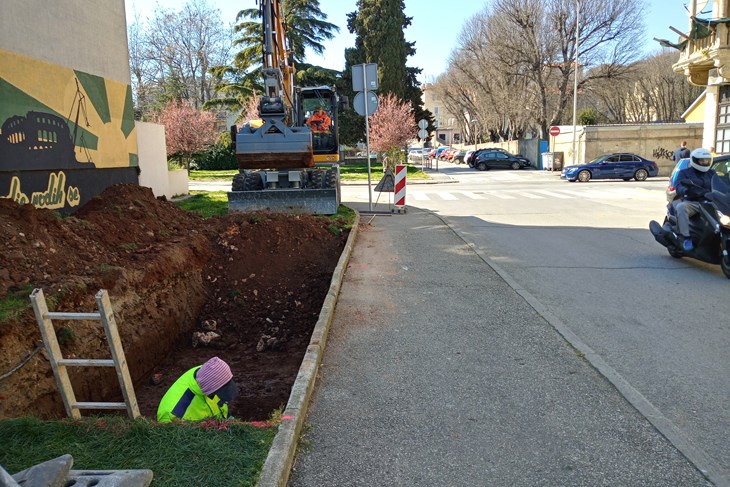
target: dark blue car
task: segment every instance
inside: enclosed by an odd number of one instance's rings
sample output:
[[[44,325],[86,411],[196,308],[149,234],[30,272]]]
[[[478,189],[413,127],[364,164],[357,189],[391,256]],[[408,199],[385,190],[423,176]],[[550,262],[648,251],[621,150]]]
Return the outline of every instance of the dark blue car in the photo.
[[[601,156],[585,164],[565,167],[561,173],[561,179],[565,179],[572,182],[577,180],[585,183],[591,179],[621,179],[628,181],[633,178],[638,181],[646,180],[649,177],[657,176],[658,172],[658,167],[656,163],[631,153],[614,153]]]

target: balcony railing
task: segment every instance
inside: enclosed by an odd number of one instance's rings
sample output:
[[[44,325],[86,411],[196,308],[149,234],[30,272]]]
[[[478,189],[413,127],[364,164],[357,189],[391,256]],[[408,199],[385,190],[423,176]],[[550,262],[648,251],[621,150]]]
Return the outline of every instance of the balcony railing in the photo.
[[[725,23],[714,23],[707,26],[711,34],[703,38],[698,39],[688,38],[686,46],[680,57],[680,60],[690,61],[690,63],[697,62],[702,63],[709,59],[712,50],[716,50],[720,48],[730,45],[730,31]]]

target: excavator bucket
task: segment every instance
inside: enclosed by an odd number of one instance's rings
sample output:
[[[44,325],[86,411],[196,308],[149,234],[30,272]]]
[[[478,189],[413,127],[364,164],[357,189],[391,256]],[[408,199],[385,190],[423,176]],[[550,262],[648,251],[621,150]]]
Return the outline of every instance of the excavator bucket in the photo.
[[[280,169],[314,167],[314,161],[312,145],[312,134],[308,127],[289,127],[279,120],[270,117],[260,128],[243,127],[236,135],[235,141],[236,153],[239,169]]]

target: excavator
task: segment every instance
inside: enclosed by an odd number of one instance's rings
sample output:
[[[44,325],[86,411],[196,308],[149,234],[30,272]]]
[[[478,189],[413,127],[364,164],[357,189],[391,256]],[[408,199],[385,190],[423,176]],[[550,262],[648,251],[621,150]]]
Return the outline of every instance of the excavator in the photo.
[[[259,120],[249,121],[240,128],[231,126],[231,136],[240,173],[233,178],[232,191],[228,193],[229,211],[271,210],[276,211],[299,211],[321,214],[336,214],[340,201],[339,170],[338,107],[347,105],[345,98],[341,101],[333,86],[299,87],[295,85],[295,70],[288,41],[281,0],[260,0],[260,5],[263,30],[263,91],[258,108]],[[319,109],[324,109],[325,116],[311,117]],[[318,123],[311,123],[316,117]]]

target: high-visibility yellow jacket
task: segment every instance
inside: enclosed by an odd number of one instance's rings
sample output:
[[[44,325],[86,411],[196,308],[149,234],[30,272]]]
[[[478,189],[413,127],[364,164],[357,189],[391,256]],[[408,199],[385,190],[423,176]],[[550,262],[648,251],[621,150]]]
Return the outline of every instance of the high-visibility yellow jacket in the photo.
[[[197,366],[187,371],[173,384],[160,401],[157,413],[157,420],[162,423],[180,419],[184,420],[197,421],[207,419],[225,419],[229,418],[228,404],[224,402],[216,395],[212,398],[205,395],[195,379],[195,373],[201,366]]]

